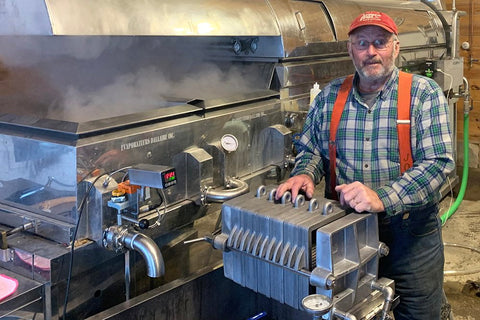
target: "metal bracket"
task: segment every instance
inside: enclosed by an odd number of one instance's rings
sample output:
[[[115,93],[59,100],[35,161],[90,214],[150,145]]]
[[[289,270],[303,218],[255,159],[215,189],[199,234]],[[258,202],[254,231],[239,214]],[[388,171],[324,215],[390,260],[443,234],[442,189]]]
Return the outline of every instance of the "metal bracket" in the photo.
[[[15,252],[14,249],[8,248],[6,249],[0,249],[0,261],[5,262],[9,262],[13,261],[14,253]]]

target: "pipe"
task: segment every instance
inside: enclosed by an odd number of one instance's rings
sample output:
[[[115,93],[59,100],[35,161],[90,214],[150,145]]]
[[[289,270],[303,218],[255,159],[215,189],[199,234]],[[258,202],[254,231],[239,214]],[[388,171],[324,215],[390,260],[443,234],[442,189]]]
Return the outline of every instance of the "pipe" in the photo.
[[[249,191],[249,187],[247,183],[241,180],[232,178],[226,184],[234,188],[221,189],[223,190],[207,189],[205,192],[205,197],[207,201],[214,202],[224,202],[231,199],[246,193]]]
[[[469,120],[470,102],[469,85],[468,81],[464,76],[463,80],[465,84],[464,117],[464,160],[463,167],[462,180],[458,196],[453,204],[446,213],[441,216],[442,227],[446,222],[456,211],[463,200],[467,186],[468,178],[469,154]]]
[[[480,272],[480,268],[476,268],[478,269],[465,270],[461,271],[462,270],[446,270],[444,271],[444,275],[465,275],[478,273]],[[456,247],[460,248],[467,249],[475,253],[480,254],[480,250],[470,246],[453,243],[444,243],[445,247],[449,246],[450,247]]]
[[[457,41],[458,25],[458,21],[459,11],[454,11],[454,13],[452,19],[452,29],[451,33],[452,33],[451,47],[452,49],[451,54],[452,58],[458,58],[458,50],[457,45],[458,39]]]
[[[10,230],[6,231],[6,235],[7,237],[16,233],[23,231],[28,230],[35,227],[34,223],[33,222],[29,222],[25,224]]]
[[[165,268],[164,264],[163,257],[158,247],[154,241],[150,238],[143,234],[134,232],[126,232],[120,240],[129,249],[134,250],[140,253],[144,259],[147,265],[147,274],[149,277],[156,278],[161,276],[165,274]]]
[[[130,282],[131,277],[130,262],[130,250],[126,250],[125,254],[124,255],[124,260],[125,266],[124,264],[125,273],[124,271],[125,285],[125,294],[126,300],[129,300],[130,298]]]
[[[450,26],[446,20],[445,18],[434,5],[427,0],[420,0],[420,2],[424,4],[434,11],[440,20],[445,31],[446,42],[447,44],[451,44],[451,36],[450,34],[451,30]],[[447,48],[447,54],[451,54],[451,49]]]
[[[474,2],[471,0],[470,0],[469,11],[469,22],[470,26],[469,39],[470,46],[473,47],[473,36],[475,28],[475,26],[474,21],[475,23],[474,14],[475,10],[474,6]]]
[[[344,312],[338,309],[334,308],[332,313],[333,313],[334,316],[342,320],[357,320],[356,316],[347,312]]]
[[[372,289],[380,291],[384,296],[385,300],[382,311],[382,315],[381,320],[390,319],[388,313],[390,310],[394,297],[394,291],[390,286],[382,284],[378,282],[374,281],[372,281],[371,286]]]
[[[153,240],[144,234],[129,230],[127,226],[112,226],[104,231],[103,246],[114,251],[119,251],[125,248],[137,251],[141,254],[145,261],[147,266],[147,276],[155,278],[164,275],[165,271],[164,260],[159,248]]]

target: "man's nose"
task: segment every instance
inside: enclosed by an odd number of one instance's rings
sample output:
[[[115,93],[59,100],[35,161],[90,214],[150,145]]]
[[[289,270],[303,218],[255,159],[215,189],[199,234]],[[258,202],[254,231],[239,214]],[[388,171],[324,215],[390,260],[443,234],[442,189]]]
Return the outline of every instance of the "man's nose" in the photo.
[[[375,55],[377,54],[377,50],[373,44],[374,43],[369,43],[368,48],[366,49],[368,54],[371,55]]]

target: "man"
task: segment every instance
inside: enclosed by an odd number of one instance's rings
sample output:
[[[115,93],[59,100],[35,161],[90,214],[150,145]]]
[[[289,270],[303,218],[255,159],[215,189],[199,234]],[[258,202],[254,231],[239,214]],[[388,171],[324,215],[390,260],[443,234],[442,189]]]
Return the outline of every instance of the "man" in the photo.
[[[397,130],[397,114],[399,71],[394,64],[399,52],[398,30],[393,20],[386,14],[379,12],[365,12],[355,19],[349,29],[348,51],[356,70],[344,107],[333,144],[336,148],[334,165],[335,190],[330,187],[330,159],[334,157],[329,152],[330,127],[333,107],[344,79],[334,80],[323,89],[313,102],[305,123],[302,135],[297,146],[298,154],[292,176],[277,188],[276,199],[280,198],[286,190],[291,190],[293,200],[301,191],[311,198],[315,186],[324,175],[326,179],[326,198],[338,197],[342,206],[352,208],[356,211],[377,213],[379,218],[380,239],[390,247],[390,254],[380,260],[379,275],[393,279],[401,302],[394,310],[395,319],[439,319],[442,300],[443,270],[444,259],[440,220],[438,216],[439,187],[444,183],[447,176],[454,168],[447,102],[441,90],[433,80],[417,75],[413,76],[407,110],[410,105],[410,138],[413,161],[412,166],[402,171]]]

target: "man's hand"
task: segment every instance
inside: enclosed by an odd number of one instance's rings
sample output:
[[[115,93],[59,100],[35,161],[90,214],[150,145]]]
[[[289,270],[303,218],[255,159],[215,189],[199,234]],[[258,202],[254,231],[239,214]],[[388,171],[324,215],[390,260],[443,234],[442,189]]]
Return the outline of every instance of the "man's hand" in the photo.
[[[308,198],[312,198],[315,186],[313,181],[310,176],[305,174],[301,174],[292,177],[282,184],[278,186],[275,196],[276,200],[280,199],[285,192],[290,190],[292,195],[292,201],[295,200],[300,190],[304,191]]]
[[[361,183],[357,181],[349,184],[344,184],[336,186],[335,190],[340,193],[340,202],[342,206],[348,206],[354,209],[358,212],[381,212],[385,210],[384,206],[377,193],[370,188]]]

